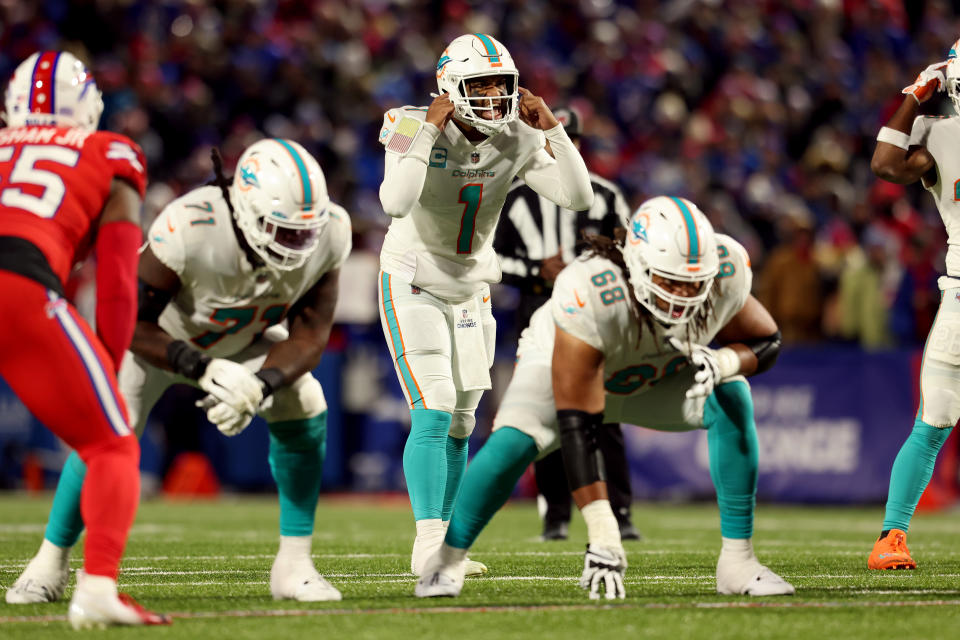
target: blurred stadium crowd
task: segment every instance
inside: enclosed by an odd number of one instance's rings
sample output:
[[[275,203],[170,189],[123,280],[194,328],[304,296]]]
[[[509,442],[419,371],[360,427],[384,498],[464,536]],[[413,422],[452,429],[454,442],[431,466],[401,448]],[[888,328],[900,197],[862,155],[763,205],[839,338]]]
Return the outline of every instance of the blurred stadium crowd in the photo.
[[[756,293],[774,314],[789,345],[830,340],[857,342],[868,348],[922,343],[937,307],[936,275],[941,271],[946,237],[932,199],[917,186],[904,188],[875,179],[868,168],[877,130],[900,102],[900,89],[928,64],[943,58],[958,34],[955,6],[946,1],[848,0],[634,0],[509,1],[419,0],[242,0],[230,1],[41,0],[1,3],[0,76],[7,79],[18,62],[40,48],[67,48],[89,62],[105,95],[104,126],[140,142],[149,159],[148,217],[178,195],[211,177],[210,145],[219,146],[230,169],[244,147],[262,135],[295,138],[315,155],[325,170],[332,197],[348,208],[355,223],[355,251],[372,269],[388,219],[381,211],[377,194],[383,171],[383,151],[376,139],[385,109],[404,104],[426,105],[435,86],[434,63],[447,42],[463,32],[493,33],[513,52],[524,85],[552,105],[572,104],[585,115],[584,154],[590,169],[622,185],[632,205],[658,193],[680,194],[698,203],[719,229],[741,240],[753,257]],[[374,307],[351,317],[374,324]]]

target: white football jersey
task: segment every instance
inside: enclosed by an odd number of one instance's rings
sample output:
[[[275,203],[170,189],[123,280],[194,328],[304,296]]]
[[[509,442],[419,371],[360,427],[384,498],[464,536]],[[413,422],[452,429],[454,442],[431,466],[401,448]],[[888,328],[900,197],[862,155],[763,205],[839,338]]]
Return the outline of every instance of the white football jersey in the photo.
[[[431,151],[424,185],[418,201],[408,216],[392,219],[381,250],[381,268],[443,298],[466,299],[480,290],[485,284],[499,281],[501,276],[499,263],[493,247],[493,235],[504,202],[514,177],[533,159],[535,164],[556,162],[544,151],[545,135],[516,119],[500,132],[475,145],[451,121],[441,132]],[[389,144],[405,117],[425,121],[426,107],[406,107],[389,110],[385,115],[379,139],[387,148],[385,153],[398,155]],[[385,168],[388,172],[397,165],[388,161]]]
[[[158,324],[168,333],[213,357],[225,357],[238,353],[262,335],[267,328],[281,323],[295,302],[326,273],[339,267],[347,258],[352,242],[350,217],[344,209],[331,202],[328,208],[330,219],[322,230],[317,250],[302,267],[289,271],[275,271],[266,267],[252,268],[239,244],[228,207],[219,187],[207,186],[193,190],[169,204],[157,217],[149,229],[148,243],[156,258],[179,275],[181,288],[161,314]]]
[[[919,116],[914,120],[909,144],[924,146],[931,154],[936,162],[938,177],[936,184],[926,188],[932,194],[948,235],[948,247],[946,257],[947,274],[952,277],[960,277],[960,160],[953,145],[960,142],[960,118],[954,117]]]
[[[686,338],[686,326],[668,330],[654,320],[639,327],[631,309],[630,295],[622,270],[609,260],[595,256],[578,258],[561,272],[555,282],[551,299],[536,311],[521,338],[518,354],[521,358],[524,350],[532,348],[546,354],[552,354],[556,326],[604,353],[605,387],[607,394],[630,395],[646,392],[661,379],[687,364],[686,358],[667,344],[668,335]],[[713,310],[702,329],[698,330],[691,324],[693,342],[706,345],[742,309],[750,294],[753,276],[745,248],[728,236],[716,234],[721,264],[710,298],[713,302]]]

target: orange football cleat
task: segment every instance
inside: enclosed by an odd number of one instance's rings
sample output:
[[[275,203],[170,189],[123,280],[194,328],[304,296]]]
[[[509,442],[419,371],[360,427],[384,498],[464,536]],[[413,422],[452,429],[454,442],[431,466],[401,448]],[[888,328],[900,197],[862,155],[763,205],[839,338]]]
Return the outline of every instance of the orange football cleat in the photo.
[[[891,529],[886,537],[880,538],[876,542],[868,560],[868,569],[875,570],[915,569],[917,565],[911,556],[906,543],[906,533],[898,529]]]

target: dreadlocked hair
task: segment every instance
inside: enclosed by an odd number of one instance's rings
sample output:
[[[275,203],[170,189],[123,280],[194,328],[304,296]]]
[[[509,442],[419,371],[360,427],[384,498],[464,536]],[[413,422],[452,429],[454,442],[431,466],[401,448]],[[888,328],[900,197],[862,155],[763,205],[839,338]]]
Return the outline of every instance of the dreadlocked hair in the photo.
[[[644,325],[652,334],[654,330],[652,318],[641,306],[631,282],[629,269],[624,260],[622,252],[626,236],[626,229],[617,227],[614,231],[614,238],[596,234],[583,234],[583,239],[586,244],[589,257],[597,256],[611,261],[623,272],[627,295],[630,305],[631,312],[638,325],[637,345],[639,345],[642,337]]]
[[[214,179],[205,184],[208,186],[215,186],[219,187],[230,211],[232,217],[235,211],[230,198],[229,190],[232,180],[223,174],[223,164],[222,157],[217,147],[211,147],[211,158],[214,169]]]
[[[204,186],[218,186],[230,212],[230,220],[239,245],[252,266],[256,267],[263,265],[263,261],[251,248],[238,224],[230,195],[230,187],[232,183],[232,178],[228,178],[224,175],[222,157],[217,147],[211,147],[211,158],[214,170],[214,178]]]
[[[638,346],[642,337],[644,325],[653,334],[655,330],[652,317],[640,303],[632,284],[630,271],[624,260],[622,250],[625,243],[627,230],[621,227],[615,229],[613,238],[601,235],[584,233],[582,237],[587,246],[588,257],[598,256],[614,263],[623,272],[627,294],[631,307],[631,312],[639,327],[637,341]],[[721,294],[721,281],[715,281],[707,300],[703,303],[692,318],[686,324],[687,340],[692,341],[695,334],[704,331],[708,320],[714,313],[715,301]]]

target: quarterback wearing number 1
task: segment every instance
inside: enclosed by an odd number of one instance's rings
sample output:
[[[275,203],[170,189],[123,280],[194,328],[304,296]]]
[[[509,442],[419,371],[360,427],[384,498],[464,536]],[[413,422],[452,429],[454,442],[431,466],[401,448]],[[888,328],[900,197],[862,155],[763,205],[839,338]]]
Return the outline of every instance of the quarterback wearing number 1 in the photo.
[[[512,180],[518,175],[536,191],[564,208],[581,211],[591,206],[593,197],[588,170],[574,145],[543,100],[518,85],[518,71],[508,50],[493,37],[481,33],[462,35],[451,42],[437,61],[436,74],[440,95],[427,107],[392,108],[384,117],[379,140],[386,148],[385,175],[379,194],[385,212],[393,218],[382,248],[379,284],[381,322],[411,414],[412,425],[403,456],[403,467],[417,528],[410,569],[419,576],[425,561],[441,544],[467,463],[467,442],[475,424],[474,414],[484,390],[491,387],[489,370],[494,354],[495,323],[491,309],[489,284],[500,280],[500,267],[493,246],[493,233]],[[552,156],[544,150],[549,140]]]
[[[119,371],[119,387],[128,406],[132,428],[141,434],[150,411],[167,388],[180,382],[197,386],[209,394],[200,404],[220,431],[229,436],[239,434],[257,414],[266,419],[270,434],[268,461],[280,495],[280,546],[271,571],[270,588],[273,598],[303,601],[341,600],[341,594],[317,572],[309,555],[325,451],[326,402],[320,385],[311,372],[319,362],[329,337],[337,297],[339,268],[351,249],[350,219],[343,209],[329,201],[324,175],[314,158],[293,140],[267,139],[253,143],[241,154],[232,183],[222,175],[219,154],[214,154],[215,182],[193,190],[169,204],[153,222],[138,265],[140,296],[133,341]],[[70,455],[62,472],[41,549],[6,595],[9,603],[51,602],[61,597],[68,580],[68,555],[85,525],[76,509],[86,470],[76,455]]]

